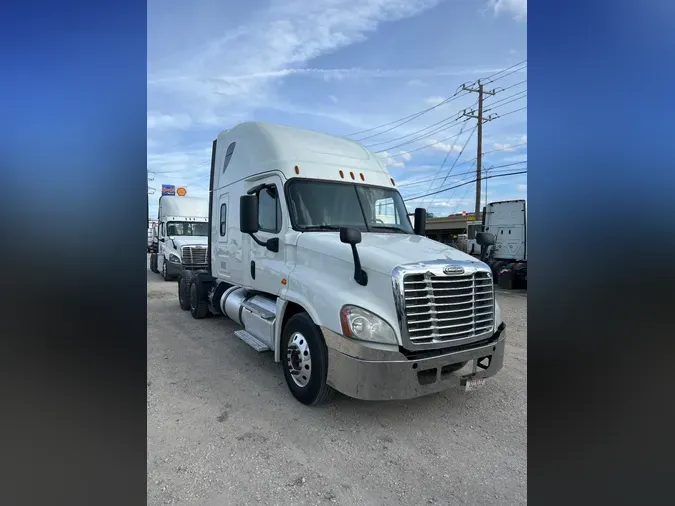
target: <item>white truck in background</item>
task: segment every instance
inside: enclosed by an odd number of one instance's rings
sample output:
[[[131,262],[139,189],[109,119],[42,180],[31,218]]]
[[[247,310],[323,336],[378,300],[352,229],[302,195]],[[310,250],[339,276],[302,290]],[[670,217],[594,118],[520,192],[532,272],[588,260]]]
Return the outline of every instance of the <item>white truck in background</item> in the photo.
[[[176,279],[184,270],[205,269],[207,264],[208,224],[208,199],[180,196],[163,196],[159,198],[158,221],[153,238],[153,243],[150,261],[150,269],[156,273],[160,273],[165,281]]]
[[[483,225],[482,230],[493,235],[496,243],[488,249],[487,262],[491,267],[495,278],[502,288],[523,288],[527,286],[527,218],[526,201],[521,199],[495,202],[489,203],[483,211]]]
[[[197,319],[224,314],[242,327],[233,334],[259,352],[272,351],[275,362],[281,362],[288,389],[298,401],[310,405],[326,401],[335,390],[354,398],[370,400],[407,399],[455,387],[473,390],[502,368],[506,331],[499,306],[495,300],[491,269],[484,262],[425,237],[426,210],[416,209],[414,229],[394,180],[376,156],[355,141],[311,131],[259,122],[246,122],[219,134],[212,144],[207,267],[202,270],[182,270],[178,285],[179,306]],[[490,243],[490,234],[481,234],[482,243]]]

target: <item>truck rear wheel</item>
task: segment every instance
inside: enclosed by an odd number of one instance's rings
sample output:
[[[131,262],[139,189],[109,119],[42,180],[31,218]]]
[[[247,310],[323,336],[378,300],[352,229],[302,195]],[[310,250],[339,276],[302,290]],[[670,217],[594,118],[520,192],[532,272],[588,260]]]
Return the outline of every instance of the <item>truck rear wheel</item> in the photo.
[[[297,400],[306,405],[316,405],[329,401],[336,391],[326,383],[328,368],[328,351],[322,333],[306,312],[291,316],[283,330],[281,342],[281,356],[284,375],[288,386],[292,394]]]
[[[190,299],[189,295],[190,285],[190,278],[189,271],[186,271],[180,276],[178,284],[178,291],[179,303],[182,310],[190,310]]]
[[[189,306],[192,317],[196,319],[200,319],[205,318],[208,314],[208,301],[205,294],[203,292],[197,279],[191,279],[189,286]]]

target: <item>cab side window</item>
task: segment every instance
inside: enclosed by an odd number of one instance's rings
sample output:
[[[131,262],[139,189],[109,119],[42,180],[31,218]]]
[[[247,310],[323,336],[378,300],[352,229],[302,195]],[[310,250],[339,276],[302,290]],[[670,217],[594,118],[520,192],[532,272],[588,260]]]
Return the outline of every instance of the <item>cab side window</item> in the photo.
[[[221,237],[226,235],[227,229],[227,206],[226,204],[222,204],[220,210],[220,235]]]
[[[281,229],[281,207],[278,192],[275,186],[274,187],[264,188],[259,191],[258,198],[259,230],[277,234]]]

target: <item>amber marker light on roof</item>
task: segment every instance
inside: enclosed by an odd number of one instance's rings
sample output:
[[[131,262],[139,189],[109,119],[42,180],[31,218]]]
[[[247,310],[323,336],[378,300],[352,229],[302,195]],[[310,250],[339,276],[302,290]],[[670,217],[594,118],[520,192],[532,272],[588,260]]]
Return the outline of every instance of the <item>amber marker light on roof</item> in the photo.
[[[296,165],[294,169],[296,174],[299,174],[299,167]]]
[[[350,175],[353,180],[355,180],[355,176],[353,172],[350,172]]]
[[[365,177],[363,173],[360,173],[360,177],[362,181],[365,181]]]
[[[393,178],[390,178],[390,180],[393,186],[395,186],[395,183]]]
[[[344,179],[344,173],[341,169],[339,172],[339,173],[342,179],[343,177]]]

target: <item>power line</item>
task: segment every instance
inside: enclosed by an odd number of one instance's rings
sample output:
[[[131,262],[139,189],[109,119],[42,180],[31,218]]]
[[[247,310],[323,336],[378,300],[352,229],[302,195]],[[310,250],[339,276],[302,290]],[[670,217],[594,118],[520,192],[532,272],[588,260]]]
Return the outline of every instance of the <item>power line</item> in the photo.
[[[527,95],[523,95],[523,96],[515,98],[500,105],[498,105],[495,107],[491,107],[485,110],[485,112],[493,110],[497,108],[503,107],[503,106],[516,101],[527,97]]]
[[[404,199],[404,203],[405,202],[413,200],[418,200],[425,197],[439,193],[471,184],[477,182],[477,179],[473,179],[473,180],[460,184],[453,186],[447,187],[425,195],[417,196]],[[522,174],[528,173],[526,169],[521,171],[513,172],[505,174],[501,174],[483,177],[482,180],[500,177],[504,177]]]
[[[378,129],[396,124],[396,126],[386,131],[389,131],[394,129],[403,124],[443,105],[464,95],[459,93],[463,90],[458,89],[452,96],[448,97],[437,104],[431,107],[404,117],[396,119],[386,123],[373,127],[348,134],[344,137],[350,137],[361,134],[370,132]],[[527,59],[510,66],[482,79],[488,80],[505,72],[519,66],[527,63]],[[516,69],[515,71],[493,80],[489,82],[492,82],[499,80],[513,73],[521,70],[527,66],[526,64],[524,67]],[[356,141],[365,140],[380,134],[378,134],[358,139]]]
[[[493,77],[512,69],[525,63],[526,64],[527,63],[527,59],[524,60],[504,69],[484,78],[486,80],[493,78]]]
[[[367,129],[345,135],[348,137],[365,133],[400,122],[405,120],[414,119],[449,102],[454,99],[459,98],[458,94],[460,90],[458,90],[455,94],[445,99],[439,103],[433,106],[405,117],[394,120],[390,122]],[[364,140],[370,137],[366,137],[359,140]]]
[[[522,67],[514,70],[496,79],[492,79],[488,78],[489,79],[482,83],[485,84],[490,84],[497,81],[507,77],[513,74],[521,71],[526,68],[527,68],[527,64]]]
[[[497,90],[497,94],[510,89],[517,86],[527,83],[527,79],[524,80],[519,82],[511,85],[505,88],[498,87]]]
[[[451,122],[455,122],[456,125],[459,119],[455,116],[445,118],[438,122],[433,124],[414,132],[412,132],[396,138],[367,145],[364,147],[370,148],[378,145],[397,141],[420,133],[423,131],[438,125],[442,123]],[[441,129],[424,135],[431,135],[438,132],[448,128],[455,125],[445,125]]]
[[[475,126],[466,140],[454,163],[449,169],[445,177],[441,183],[441,187],[450,175],[456,164],[459,159],[463,153],[471,138],[476,131],[479,125]],[[431,205],[435,199],[435,195],[434,195],[429,205]],[[451,153],[449,149],[448,154]],[[446,157],[447,159],[447,154]],[[430,188],[431,190],[431,185]]]
[[[491,107],[495,105],[517,96],[527,92],[527,89],[526,89],[515,93],[496,101],[488,103],[487,105],[491,106]]]
[[[397,184],[397,188],[405,188],[416,185],[425,183],[431,181],[439,180],[442,177],[434,177],[414,182],[401,184]],[[453,177],[457,178],[464,175],[475,174],[475,170],[469,170],[465,172],[455,173]],[[486,169],[493,173],[493,167],[496,172],[507,170],[498,168],[503,166],[496,166]],[[474,158],[471,162],[471,168],[475,164],[476,160]],[[462,165],[467,162],[463,162],[457,165]],[[523,161],[518,163],[524,163]],[[506,165],[511,165],[510,163]]]
[[[395,155],[388,155],[391,157],[400,156],[418,151],[441,143],[450,139],[457,138],[459,134],[450,136],[443,139],[435,142],[431,144],[412,150],[405,152],[399,153]],[[429,137],[427,136],[420,137],[421,138],[399,144],[395,146],[390,147],[385,150],[380,150],[375,153],[382,153],[389,150],[415,142],[418,140],[422,140]],[[468,119],[461,122],[464,123],[468,122]]]
[[[438,104],[434,106],[420,112],[390,128],[374,134],[364,137],[355,140],[359,142],[378,136],[395,129],[411,121],[432,110],[437,108],[465,95],[457,95],[457,91],[454,95],[444,100]]]
[[[527,106],[524,106],[524,107],[501,114],[497,113],[497,119],[502,118],[510,114],[511,114],[527,109]]]

